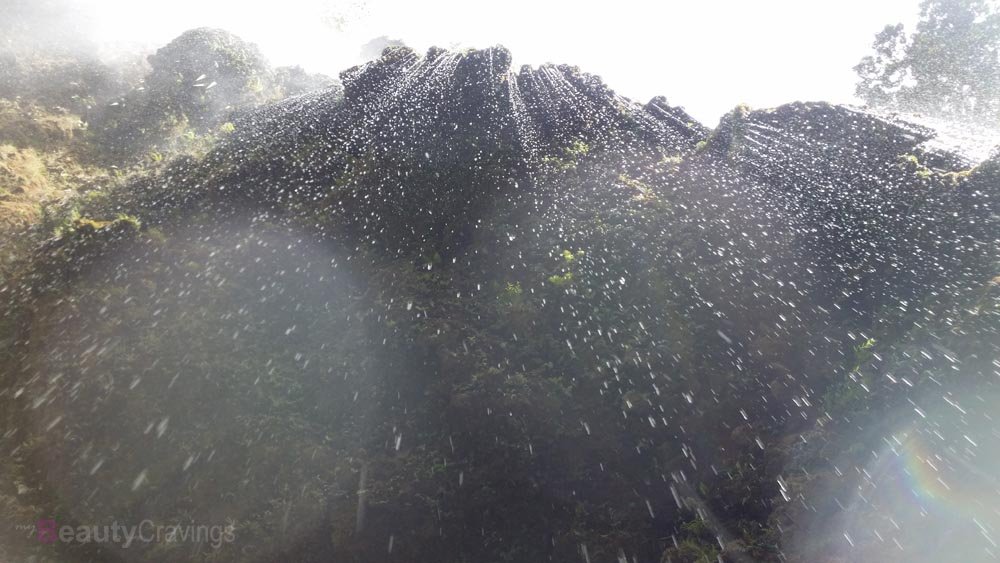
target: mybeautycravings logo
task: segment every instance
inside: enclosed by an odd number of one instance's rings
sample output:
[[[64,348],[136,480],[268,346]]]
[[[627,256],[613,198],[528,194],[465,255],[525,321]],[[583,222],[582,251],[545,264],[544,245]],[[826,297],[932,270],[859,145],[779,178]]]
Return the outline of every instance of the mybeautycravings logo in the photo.
[[[70,543],[112,543],[127,549],[137,543],[206,543],[216,550],[223,545],[235,541],[235,528],[232,524],[218,525],[173,524],[167,525],[157,524],[151,520],[143,520],[137,525],[125,525],[115,521],[108,525],[58,525],[55,519],[41,519],[35,524],[37,539],[42,543],[53,544],[57,542]]]

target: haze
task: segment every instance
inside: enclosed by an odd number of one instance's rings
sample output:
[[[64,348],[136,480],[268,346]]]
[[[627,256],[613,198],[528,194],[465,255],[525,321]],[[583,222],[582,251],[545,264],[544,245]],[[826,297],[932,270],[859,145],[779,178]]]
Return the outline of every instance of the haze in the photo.
[[[102,48],[156,48],[190,28],[202,26],[222,27],[256,43],[275,65],[299,64],[310,71],[333,74],[363,61],[362,46],[378,36],[398,39],[421,52],[431,45],[458,48],[503,44],[513,52],[516,64],[569,63],[602,77],[617,92],[641,102],[660,94],[712,127],[723,113],[742,101],[754,107],[769,107],[798,99],[853,103],[854,64],[869,51],[874,34],[887,24],[902,21],[910,27],[918,15],[918,0],[811,2],[788,0],[749,2],[707,0],[700,2],[650,2],[620,1],[612,3],[510,1],[477,4],[456,0],[422,1],[329,2],[318,0],[289,0],[279,3],[189,0],[156,3],[127,0],[75,0],[75,27],[86,30]]]

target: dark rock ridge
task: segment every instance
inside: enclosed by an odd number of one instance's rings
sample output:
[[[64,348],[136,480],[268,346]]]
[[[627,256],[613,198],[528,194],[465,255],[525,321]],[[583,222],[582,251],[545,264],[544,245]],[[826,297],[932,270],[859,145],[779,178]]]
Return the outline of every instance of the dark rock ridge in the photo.
[[[310,100],[298,100],[271,108],[257,119],[275,120],[278,128],[288,127],[287,117],[309,104],[308,114],[330,127],[354,120],[352,130],[338,133],[350,136],[353,143],[396,142],[398,150],[406,150],[402,142],[453,135],[482,134],[498,144],[503,139],[530,155],[556,153],[570,138],[589,143],[626,144],[638,141],[678,152],[690,152],[706,130],[681,109],[668,107],[662,97],[652,101],[645,108],[617,95],[598,78],[566,65],[545,65],[536,69],[524,67],[518,72],[510,71],[511,54],[503,47],[454,54],[434,47],[422,58],[406,47],[389,47],[378,60],[346,71],[342,75],[346,102],[340,105],[319,93]]]

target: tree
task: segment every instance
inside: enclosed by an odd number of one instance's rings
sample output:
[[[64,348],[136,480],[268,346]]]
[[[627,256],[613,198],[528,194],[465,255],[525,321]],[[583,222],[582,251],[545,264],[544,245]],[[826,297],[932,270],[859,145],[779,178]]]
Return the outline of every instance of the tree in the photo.
[[[102,153],[117,162],[144,155],[151,150],[181,139],[194,140],[197,136],[211,132],[228,119],[233,111],[260,105],[278,97],[278,88],[273,71],[256,46],[224,30],[208,28],[199,28],[186,31],[148,57],[151,70],[144,80],[144,87],[127,92],[118,102],[107,107],[90,125]]]
[[[146,79],[146,91],[152,106],[174,116],[182,115],[195,126],[214,125],[234,108],[256,106],[273,98],[273,72],[256,45],[221,29],[198,28],[186,31],[148,58],[152,70]]]
[[[995,2],[988,0],[925,0],[921,3],[920,20],[913,35],[907,36],[902,24],[889,25],[876,35],[873,45],[875,54],[864,57],[854,69],[860,78],[856,88],[857,95],[871,106],[981,122],[996,121],[1000,116],[1000,13]]]

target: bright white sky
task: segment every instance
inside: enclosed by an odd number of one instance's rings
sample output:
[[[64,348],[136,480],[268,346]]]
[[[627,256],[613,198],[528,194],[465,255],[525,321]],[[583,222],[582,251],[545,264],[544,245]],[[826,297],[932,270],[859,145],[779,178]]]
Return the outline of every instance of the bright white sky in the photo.
[[[759,109],[797,100],[853,101],[854,64],[869,51],[875,33],[888,23],[903,22],[910,29],[917,18],[919,0],[666,0],[648,2],[617,0],[613,2],[514,0],[475,3],[469,0],[166,0],[153,2],[136,0],[78,0],[92,17],[100,40],[160,46],[188,28],[203,26],[222,27],[258,44],[274,65],[294,64],[333,75],[360,62],[361,45],[381,35],[400,39],[420,52],[432,45],[447,47],[482,47],[500,43],[511,49],[516,64],[571,63],[602,78],[616,92],[642,102],[660,94],[712,127],[723,113],[742,102]]]

